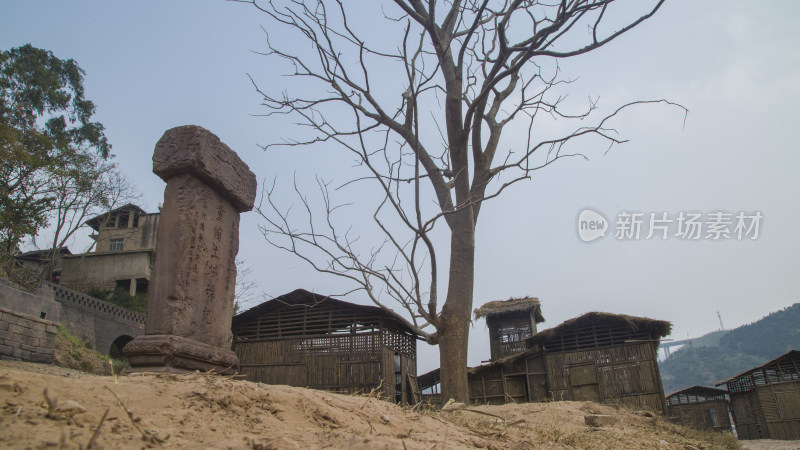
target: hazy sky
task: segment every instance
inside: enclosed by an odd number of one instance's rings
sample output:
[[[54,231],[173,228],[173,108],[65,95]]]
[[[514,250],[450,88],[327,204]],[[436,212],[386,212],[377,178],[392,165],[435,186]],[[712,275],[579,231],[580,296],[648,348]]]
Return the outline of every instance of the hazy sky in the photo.
[[[800,3],[791,0],[762,2],[669,0],[656,17],[601,50],[562,64],[565,75],[578,79],[571,87],[571,99],[599,96],[604,105],[612,106],[636,99],[669,99],[690,109],[687,119],[676,107],[652,106],[632,110],[614,124],[631,141],[605,154],[606,145],[588,141],[582,149],[591,159],[570,159],[550,167],[484,206],[478,226],[475,307],[490,300],[529,295],[540,297],[547,328],[588,311],[623,313],[672,321],[674,340],[719,329],[718,310],[726,328],[734,328],[800,300],[800,249],[797,169],[800,163],[796,134],[800,93]],[[104,124],[119,165],[143,194],[143,208],[152,212],[163,199],[164,183],[151,172],[153,147],[165,130],[178,125],[197,124],[211,130],[239,154],[260,179],[287,185],[295,173],[303,184],[318,174],[331,179],[352,163],[334,148],[265,152],[257,146],[297,135],[288,122],[255,116],[264,112],[247,74],[275,93],[294,81],[279,76],[286,67],[253,52],[263,50],[265,17],[248,5],[218,1],[143,1],[139,2],[0,0],[0,49],[29,44],[51,50],[61,59],[74,58],[86,72],[86,96],[97,104],[96,119]],[[614,239],[620,213],[666,213],[675,220],[681,212],[707,214],[718,211],[762,215],[757,239],[684,240],[676,237],[643,239]],[[262,291],[273,297],[301,287],[324,295],[346,290],[342,283],[309,270],[303,263],[269,246],[258,233],[259,216],[248,212],[242,218],[240,255],[247,260]],[[577,236],[577,215],[587,207],[604,215],[611,228],[604,238],[586,244]],[[470,365],[489,357],[486,325],[481,319],[474,324],[470,345]],[[435,349],[420,343],[420,372],[439,367]],[[367,299],[358,293],[348,300],[362,302]],[[70,246],[79,252],[86,239]]]

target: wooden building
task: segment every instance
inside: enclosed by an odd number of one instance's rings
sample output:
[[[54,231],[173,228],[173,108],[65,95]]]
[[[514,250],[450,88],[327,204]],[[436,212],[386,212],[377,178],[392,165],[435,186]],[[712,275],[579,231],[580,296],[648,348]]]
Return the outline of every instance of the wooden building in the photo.
[[[379,387],[387,398],[398,402],[417,403],[419,394],[416,382],[416,335],[394,315],[378,307],[353,304],[300,289],[263,303],[232,318],[233,348],[239,359],[241,371],[249,380],[272,384],[281,384],[327,390],[343,393],[365,393]]]
[[[496,360],[519,353],[526,350],[525,340],[537,333],[537,323],[541,323],[545,320],[542,314],[539,299],[532,297],[523,298],[489,302],[474,311],[476,319],[484,316],[489,330],[491,360]]]
[[[800,351],[792,350],[784,355],[718,383],[717,386],[725,384],[729,393],[736,430],[740,439],[769,439],[796,440],[800,439]]]
[[[701,386],[693,386],[669,394],[666,398],[668,416],[670,420],[676,423],[693,427],[699,429],[705,429],[721,431],[731,431],[731,423],[729,418],[730,404],[725,390]]]
[[[480,404],[496,404],[531,401],[589,400],[597,402],[628,405],[634,408],[650,410],[664,414],[667,410],[657,360],[658,340],[670,333],[671,323],[633,316],[593,312],[567,321],[556,327],[537,333],[526,340],[527,350],[468,370],[470,402]],[[426,373],[420,376],[420,386],[424,393],[435,391],[435,386],[428,386],[438,378]]]

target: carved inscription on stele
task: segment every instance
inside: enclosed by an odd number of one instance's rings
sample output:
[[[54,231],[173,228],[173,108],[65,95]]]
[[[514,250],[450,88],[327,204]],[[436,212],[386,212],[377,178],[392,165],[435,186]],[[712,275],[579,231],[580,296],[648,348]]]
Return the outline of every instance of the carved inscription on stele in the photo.
[[[158,280],[151,288],[150,304],[162,314],[148,315],[148,329],[152,329],[152,334],[173,334],[203,341],[216,346],[230,348],[232,336],[229,327],[214,326],[232,316],[236,270],[234,261],[238,250],[239,213],[227,201],[196,178],[190,175],[172,177],[165,193],[165,203],[162,211],[170,210],[169,217],[161,217],[159,225],[159,242],[154,271]],[[161,257],[162,247],[167,255],[176,257]]]

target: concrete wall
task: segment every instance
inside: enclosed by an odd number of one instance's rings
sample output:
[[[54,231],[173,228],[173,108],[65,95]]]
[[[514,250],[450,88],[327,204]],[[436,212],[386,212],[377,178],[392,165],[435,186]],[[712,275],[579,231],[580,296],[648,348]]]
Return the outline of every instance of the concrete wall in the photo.
[[[16,312],[6,308],[0,307],[0,359],[10,359],[52,364],[54,353],[55,340],[57,332],[58,324],[55,322]]]
[[[149,280],[152,268],[153,250],[135,250],[110,253],[89,253],[77,255],[71,255],[64,258],[60,284],[72,289],[83,290],[93,287],[104,289],[114,289],[116,285],[116,280],[134,280],[140,278]]]
[[[55,341],[61,309],[61,305],[54,300],[54,292],[49,289],[40,290],[39,296],[10,287],[7,280],[0,279],[0,359],[15,359],[36,362],[51,363],[53,359]]]
[[[136,337],[144,334],[145,315],[126,309],[67,288],[63,286],[45,282],[43,285],[52,289],[54,293],[54,299],[61,304],[61,324],[73,334],[88,343],[93,348],[103,353],[108,354],[114,341],[118,338],[124,336]]]
[[[49,287],[39,290],[38,296],[36,295],[13,288],[9,285],[8,281],[4,279],[0,279],[0,307],[23,314],[42,319],[58,322],[60,319],[61,309],[61,305],[54,300],[54,293]]]

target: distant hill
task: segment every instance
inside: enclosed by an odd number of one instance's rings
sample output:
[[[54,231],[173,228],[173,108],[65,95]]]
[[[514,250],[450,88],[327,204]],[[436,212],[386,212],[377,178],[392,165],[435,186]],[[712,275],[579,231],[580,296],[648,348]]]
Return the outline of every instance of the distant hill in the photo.
[[[793,349],[800,349],[800,302],[780,311],[774,312],[758,321],[729,331],[719,331],[710,333],[675,351],[670,357],[659,363],[665,394],[694,385],[712,386],[722,380],[775,358]]]
[[[718,330],[706,334],[698,338],[692,340],[692,346],[703,346],[705,347],[718,345],[720,340],[724,335],[728,334],[732,330]]]

